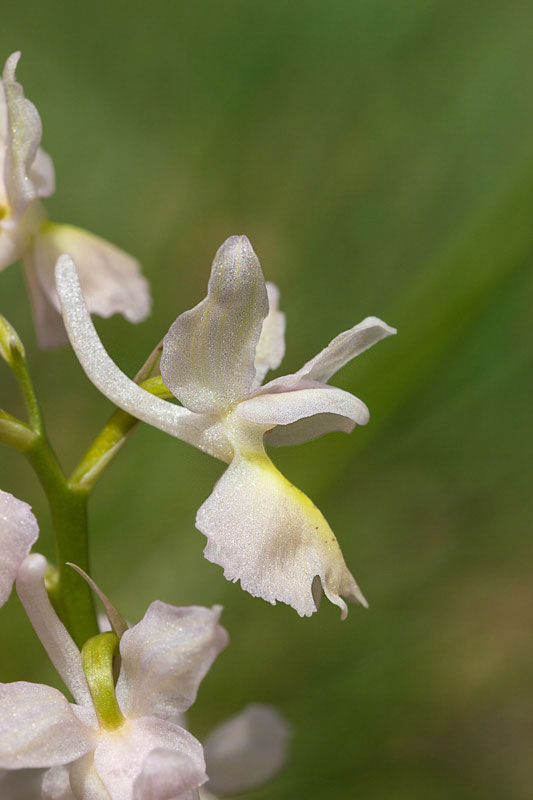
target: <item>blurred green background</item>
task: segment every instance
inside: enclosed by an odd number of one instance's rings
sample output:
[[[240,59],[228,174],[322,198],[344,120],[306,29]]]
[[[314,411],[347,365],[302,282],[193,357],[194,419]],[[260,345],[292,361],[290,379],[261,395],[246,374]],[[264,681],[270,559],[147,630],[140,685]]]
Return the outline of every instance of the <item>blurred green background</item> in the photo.
[[[533,725],[531,540],[525,527],[531,515],[531,307],[533,248],[533,67],[531,3],[445,0],[332,0],[325,2],[210,0],[139,3],[16,0],[2,4],[0,59],[21,48],[18,76],[43,118],[43,146],[54,156],[58,193],[46,203],[52,219],[86,227],[138,256],[153,287],[154,314],[136,328],[118,318],[96,324],[116,362],[132,375],[177,315],[203,298],[213,253],[228,234],[247,233],[268,277],[280,285],[288,323],[285,372],[296,369],[338,333],[373,313],[400,330],[343,370],[332,382],[364,398],[373,415],[369,427],[272,453],[277,464],[324,511],[371,606],[368,612],[353,606],[346,623],[326,601],[310,621],[284,606],[271,607],[223,580],[222,569],[203,560],[204,537],[193,529],[195,513],[222,471],[223,465],[153,429],[140,428],[107,472],[92,496],[93,574],[129,620],[136,621],[155,597],[176,604],[221,604],[232,642],[203,683],[190,723],[198,736],[251,701],[273,702],[294,725],[292,756],[284,775],[249,798],[524,800],[531,798]],[[20,267],[12,266],[0,278],[0,307],[25,339],[50,434],[65,466],[72,468],[112,409],[89,383],[69,350],[43,354],[37,351]],[[2,680],[53,680],[53,674],[14,597],[0,619]],[[42,526],[41,549],[52,554],[47,502],[23,457],[4,448],[0,452],[0,486],[33,504]],[[1,406],[22,414],[10,373],[1,369]]]

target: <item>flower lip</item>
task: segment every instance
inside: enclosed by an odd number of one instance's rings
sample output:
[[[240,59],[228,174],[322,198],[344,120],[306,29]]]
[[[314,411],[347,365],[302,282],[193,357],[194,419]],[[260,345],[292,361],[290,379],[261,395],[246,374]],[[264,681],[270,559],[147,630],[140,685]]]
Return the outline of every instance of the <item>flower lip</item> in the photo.
[[[18,220],[30,204],[39,197],[46,197],[54,193],[55,185],[53,166],[50,158],[39,147],[42,134],[42,126],[39,114],[35,106],[25,98],[22,86],[16,80],[16,70],[21,54],[18,50],[8,58],[4,67],[0,103],[5,103],[4,110],[6,126],[5,134],[6,138],[4,160],[4,192],[13,217]]]

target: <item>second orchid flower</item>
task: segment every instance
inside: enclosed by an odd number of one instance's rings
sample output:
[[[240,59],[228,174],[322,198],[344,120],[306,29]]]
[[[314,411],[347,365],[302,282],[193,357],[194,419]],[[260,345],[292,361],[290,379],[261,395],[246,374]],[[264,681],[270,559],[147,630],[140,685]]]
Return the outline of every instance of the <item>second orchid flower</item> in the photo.
[[[40,199],[52,195],[55,190],[55,178],[52,160],[40,147],[42,128],[39,113],[33,104],[25,98],[23,88],[16,80],[15,73],[20,53],[14,53],[7,60],[0,83],[0,271],[21,257],[32,303],[38,340],[41,347],[54,347],[66,341],[54,283],[54,265],[60,253],[68,253],[75,257],[90,312],[105,317],[121,312],[130,322],[140,322],[149,314],[151,302],[148,283],[140,273],[140,265],[134,258],[104,240],[76,227],[48,222]]]
[[[88,377],[112,402],[142,420],[192,444],[230,465],[198,512],[195,524],[207,536],[206,559],[223,566],[226,579],[240,581],[243,589],[274,604],[279,600],[292,606],[302,617],[315,613],[321,591],[347,615],[346,600],[367,604],[346,564],[334,534],[319,509],[278,471],[265,451],[264,442],[280,445],[304,442],[331,431],[349,431],[368,422],[369,412],[364,403],[352,394],[328,385],[329,378],[349,361],[395,330],[376,317],[370,317],[336,337],[325,349],[296,372],[261,385],[267,370],[278,367],[284,352],[284,317],[277,309],[278,291],[265,283],[259,262],[246,236],[232,236],[219,249],[214,260],[206,298],[194,308],[179,316],[164,339],[161,367],[162,381],[182,404],[179,408],[144,391],[119,370],[102,346],[86,308],[73,260],[66,256],[60,258],[56,270],[57,289],[69,338]]]

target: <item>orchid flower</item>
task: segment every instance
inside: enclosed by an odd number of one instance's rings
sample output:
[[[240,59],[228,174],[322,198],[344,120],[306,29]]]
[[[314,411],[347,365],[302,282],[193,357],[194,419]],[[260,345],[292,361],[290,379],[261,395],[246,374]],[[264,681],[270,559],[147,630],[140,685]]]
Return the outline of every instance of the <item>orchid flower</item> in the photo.
[[[17,52],[8,57],[0,84],[0,271],[22,257],[31,299],[39,343],[44,347],[53,347],[66,341],[54,284],[54,264],[61,253],[69,253],[75,258],[80,270],[80,276],[91,312],[105,317],[121,312],[130,322],[140,322],[150,312],[150,294],[148,284],[140,273],[140,266],[135,259],[107,242],[83,230],[67,225],[58,225],[48,222],[40,198],[49,197],[55,190],[54,168],[51,158],[40,147],[42,128],[39,113],[33,104],[25,98],[22,86],[16,81],[15,70],[21,53]]]
[[[272,707],[253,703],[240,713],[219,725],[209,734],[204,743],[204,753],[209,781],[200,788],[198,795],[191,791],[191,800],[196,796],[200,800],[216,800],[221,797],[232,797],[261,787],[276,775],[286,762],[289,728],[283,717]],[[44,796],[45,800],[76,800],[70,787],[69,770],[64,767],[55,767],[45,772],[38,769],[0,770],[0,800],[35,800]]]
[[[0,606],[4,605],[8,599],[19,568],[22,562],[28,554],[38,537],[39,531],[37,521],[28,504],[16,498],[7,492],[0,490]]]
[[[181,714],[194,702],[199,684],[217,655],[227,645],[228,635],[219,624],[220,606],[209,609],[199,607],[177,608],[158,601],[152,603],[141,621],[123,633],[119,646],[121,665],[116,686],[113,677],[113,657],[119,637],[112,633],[99,634],[84,645],[81,654],[53,609],[44,586],[46,559],[37,553],[24,558],[17,576],[17,591],[33,626],[54,665],[74,699],[73,705],[56,689],[43,685],[21,682],[0,685],[0,769],[50,768],[43,778],[42,797],[46,800],[189,800],[198,797],[197,789],[207,779],[201,744],[180,725]]]
[[[206,298],[191,310],[180,315],[165,336],[160,366],[163,382],[183,406],[178,406],[151,395],[125,376],[108,356],[99,339],[86,308],[73,260],[63,255],[56,266],[56,283],[68,335],[87,376],[111,401],[134,416],[188,442],[230,465],[196,515],[196,526],[208,539],[204,553],[207,559],[223,567],[226,579],[240,581],[243,589],[274,604],[279,600],[292,606],[303,617],[316,612],[321,587],[329,600],[340,607],[342,619],[348,614],[345,599],[368,605],[345,563],[338,542],[322,514],[310,500],[278,471],[265,451],[264,442],[280,445],[304,442],[331,431],[349,431],[368,422],[369,410],[360,399],[326,382],[350,360],[396,330],[372,316],[336,337],[327,347],[295,373],[261,384],[268,370],[278,368],[284,352],[284,316],[278,309],[278,292],[274,286],[265,284],[259,262],[246,236],[231,236],[219,249],[214,260]]]

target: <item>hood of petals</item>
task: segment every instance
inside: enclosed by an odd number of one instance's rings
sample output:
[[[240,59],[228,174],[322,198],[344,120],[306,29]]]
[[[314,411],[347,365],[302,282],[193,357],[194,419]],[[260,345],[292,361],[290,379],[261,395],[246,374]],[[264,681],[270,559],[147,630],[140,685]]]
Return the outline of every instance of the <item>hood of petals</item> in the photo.
[[[260,386],[269,370],[277,369],[281,363],[285,353],[285,329],[286,325],[285,314],[279,310],[279,301],[280,293],[278,288],[273,283],[267,282],[266,286],[269,306],[268,316],[264,319],[259,340],[257,344],[254,363],[256,372],[254,380],[253,387]]]
[[[39,149],[42,132],[42,126],[39,114],[35,106],[25,98],[22,86],[16,81],[15,72],[21,54],[17,51],[9,57],[4,67],[2,84],[4,105],[0,117],[0,126],[4,135],[3,160],[4,191],[12,216],[16,219],[20,218],[30,203],[38,197],[46,197],[53,193],[55,186],[53,166],[50,158]]]
[[[256,350],[265,318],[269,312],[267,291],[259,262],[246,236],[232,236],[224,242],[215,255],[208,286],[208,294],[197,306],[179,316],[165,336],[160,366],[164,383],[184,406],[197,413],[227,412],[231,407],[247,396],[252,387],[256,371],[255,364]]]
[[[120,650],[122,665],[116,688],[116,697],[123,712],[130,720],[149,713],[174,722],[194,702],[199,685],[218,654],[228,644],[228,635],[218,622],[222,608],[217,606],[211,609],[197,606],[179,608],[156,600],[150,606],[142,620],[125,632],[121,639]]]
[[[9,596],[20,566],[38,537],[39,532],[38,523],[29,505],[6,492],[0,490],[0,606],[6,602]]]

